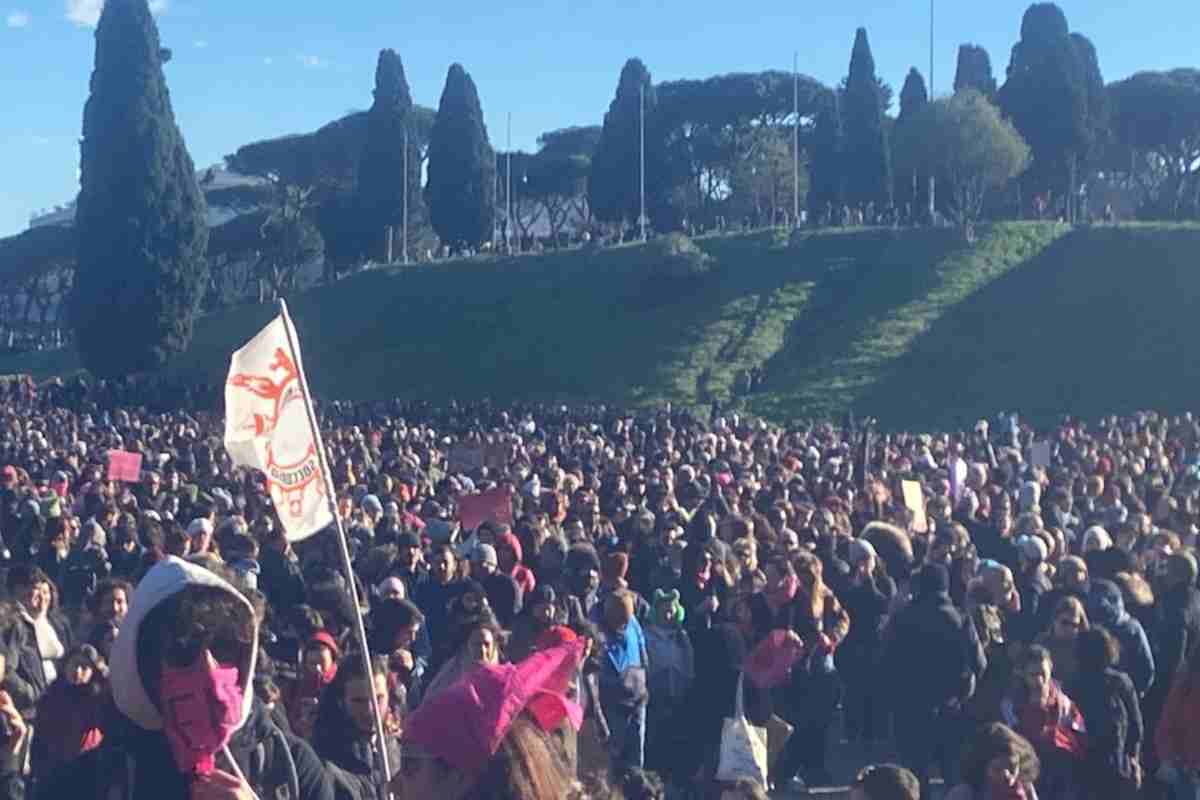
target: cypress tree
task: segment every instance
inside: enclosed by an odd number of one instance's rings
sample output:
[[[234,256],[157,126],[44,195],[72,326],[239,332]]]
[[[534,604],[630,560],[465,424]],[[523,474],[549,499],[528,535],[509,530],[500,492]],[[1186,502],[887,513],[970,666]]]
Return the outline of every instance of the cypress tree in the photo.
[[[842,154],[842,133],[837,92],[829,91],[824,93],[819,101],[812,141],[812,154],[810,170],[810,188],[807,200],[810,221],[831,225],[836,219],[843,201],[842,186],[843,177]]]
[[[377,231],[402,224],[406,182],[404,171],[404,144],[413,103],[401,60],[393,49],[380,51],[377,64],[373,104],[367,115],[366,139],[359,166],[357,190],[359,205],[365,223]],[[407,185],[410,224],[414,219],[419,197],[414,197],[412,186],[419,183],[420,160],[416,152],[417,142],[410,132]]]
[[[83,117],[80,191],[77,202],[78,266],[69,309],[83,365],[98,377],[113,377],[156,369],[189,344],[207,281],[205,201],[195,180],[195,170],[174,117],[162,67],[164,55],[147,0],[107,0],[96,31],[95,64]]]
[[[1086,162],[1104,126],[1106,118],[1103,84],[1095,51],[1085,37],[1070,33],[1066,17],[1058,6],[1052,3],[1038,3],[1029,7],[1023,17],[1020,40],[1013,48],[1006,81],[998,94],[999,105],[1032,149],[1033,162],[1025,177],[1027,188],[1036,194],[1051,189],[1059,196],[1073,197],[1080,167]]]
[[[900,94],[900,109],[892,139],[896,167],[896,200],[898,205],[911,204],[910,212],[916,213],[928,204],[928,190],[926,182],[918,180],[919,176],[916,169],[911,168],[901,169],[902,158],[898,151],[907,126],[928,106],[929,98],[925,80],[919,70],[914,67],[910,69]]]
[[[853,155],[844,161],[845,193],[847,202],[856,206],[873,202],[881,208],[891,203],[892,185],[890,152],[884,127],[879,84],[876,77],[875,66],[865,28],[859,28],[856,34],[842,106],[842,120],[844,135],[845,152]]]
[[[913,67],[907,75],[900,94],[900,109],[896,124],[898,128],[914,115],[922,110],[929,101],[928,91],[924,77],[918,69]]]
[[[606,222],[637,223],[641,206],[640,120],[642,96],[644,90],[645,164],[645,186],[647,214],[656,228],[668,225],[668,194],[670,181],[665,144],[657,110],[658,98],[648,70],[640,59],[634,58],[627,61],[622,69],[615,96],[604,119],[600,140],[591,162],[588,183],[589,204],[595,217]]]
[[[964,44],[959,47],[954,85],[955,92],[968,88],[975,89],[989,99],[993,99],[996,93],[997,85],[993,72],[989,54],[982,46],[971,44]]]
[[[477,246],[492,235],[495,195],[495,175],[494,152],[490,144],[476,87],[470,76],[460,64],[455,63],[449,69],[430,139],[425,194],[432,225],[443,244],[455,250]]]

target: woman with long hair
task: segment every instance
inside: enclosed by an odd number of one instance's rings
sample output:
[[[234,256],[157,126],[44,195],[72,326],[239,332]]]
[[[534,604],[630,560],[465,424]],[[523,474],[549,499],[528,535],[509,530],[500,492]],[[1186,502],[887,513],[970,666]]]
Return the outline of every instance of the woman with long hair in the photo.
[[[826,767],[826,742],[839,698],[838,682],[832,655],[849,631],[849,617],[823,579],[822,561],[808,551],[799,551],[787,558],[774,558],[767,564],[767,590],[752,600],[751,609],[757,638],[764,638],[773,630],[783,629],[794,633],[803,644],[806,656],[793,668],[790,682],[779,689],[777,699],[785,717],[796,729],[775,764],[774,782],[784,788],[802,769],[808,782],[822,783],[830,779]]]
[[[1089,796],[1109,795],[1115,798],[1135,798],[1142,784],[1141,748],[1144,735],[1142,715],[1136,690],[1129,675],[1117,668],[1120,646],[1116,638],[1104,627],[1097,626],[1079,635],[1077,644],[1080,674],[1071,688],[1072,695],[1079,705],[1088,733],[1086,766],[1083,772],[1083,780]]]
[[[484,612],[455,623],[452,654],[425,689],[425,697],[430,697],[454,683],[464,674],[479,665],[494,665],[500,663],[503,643],[503,631],[491,613]]]
[[[1060,599],[1054,609],[1049,627],[1034,640],[1049,652],[1053,661],[1054,671],[1053,677],[1062,685],[1071,686],[1079,673],[1076,644],[1079,634],[1090,629],[1090,624],[1084,605],[1079,598],[1069,595]]]
[[[535,653],[519,664],[486,665],[475,668],[438,695],[432,696],[408,718],[402,740],[403,751],[399,768],[389,788],[401,800],[560,800],[569,796],[572,782],[560,753],[550,733],[565,720],[578,727],[580,708],[564,697],[567,685],[577,670],[584,643],[580,640]]]
[[[1040,763],[1035,750],[1029,741],[1007,726],[1000,723],[992,723],[980,728],[969,741],[963,755],[962,766],[962,783],[952,788],[946,796],[946,800],[1039,800],[1035,786],[1040,774]]]

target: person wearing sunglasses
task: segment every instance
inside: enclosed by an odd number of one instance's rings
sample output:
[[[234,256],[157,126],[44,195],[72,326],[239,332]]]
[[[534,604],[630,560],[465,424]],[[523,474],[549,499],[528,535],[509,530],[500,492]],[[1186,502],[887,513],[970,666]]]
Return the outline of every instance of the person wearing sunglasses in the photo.
[[[38,781],[35,798],[120,797],[130,800],[251,800],[275,796],[284,789],[302,800],[334,800],[331,778],[308,743],[279,731],[252,689],[260,634],[253,606],[230,582],[204,568],[170,556],[148,571],[132,595],[128,613],[113,646],[110,676],[115,718],[105,726],[104,743]],[[266,763],[259,763],[258,752],[266,753]]]

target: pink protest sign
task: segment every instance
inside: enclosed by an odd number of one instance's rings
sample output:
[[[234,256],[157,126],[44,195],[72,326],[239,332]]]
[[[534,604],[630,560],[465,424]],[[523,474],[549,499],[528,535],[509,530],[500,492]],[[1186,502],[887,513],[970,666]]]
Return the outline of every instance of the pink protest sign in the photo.
[[[108,480],[115,480],[130,483],[137,483],[140,479],[142,460],[142,454],[118,450],[108,450],[108,467],[107,476]]]
[[[500,487],[481,494],[465,496],[458,499],[459,518],[465,530],[473,530],[485,521],[491,520],[511,524],[512,518],[511,491],[509,487]]]

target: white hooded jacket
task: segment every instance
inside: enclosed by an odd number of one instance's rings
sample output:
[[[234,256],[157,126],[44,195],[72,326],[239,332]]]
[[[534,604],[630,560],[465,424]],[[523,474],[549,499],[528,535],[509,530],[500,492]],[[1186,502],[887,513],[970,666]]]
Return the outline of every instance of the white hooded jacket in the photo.
[[[171,556],[154,566],[137,585],[129,604],[129,611],[114,642],[110,662],[110,677],[114,702],[118,710],[143,729],[157,731],[163,729],[163,717],[147,692],[138,668],[137,649],[139,632],[146,617],[153,609],[189,586],[209,586],[223,589],[254,613],[249,601],[228,583],[207,569]],[[239,728],[244,725],[250,714],[254,698],[253,679],[258,648],[258,630],[256,624],[246,663],[239,664],[239,685],[243,692],[243,705]]]

